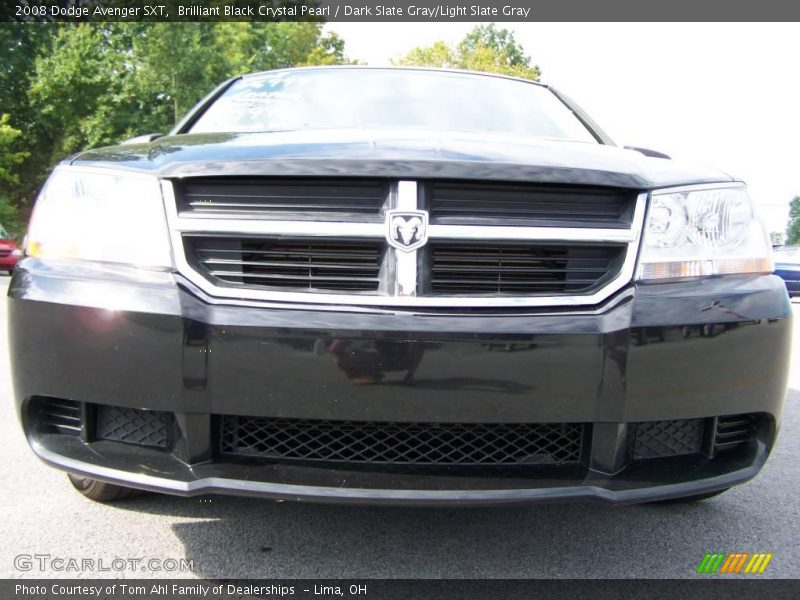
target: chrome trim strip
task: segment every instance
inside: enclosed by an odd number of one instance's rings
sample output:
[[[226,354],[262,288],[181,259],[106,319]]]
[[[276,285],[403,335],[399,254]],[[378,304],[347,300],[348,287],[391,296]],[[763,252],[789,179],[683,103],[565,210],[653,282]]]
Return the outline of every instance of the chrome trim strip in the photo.
[[[653,189],[650,193],[652,196],[676,193],[680,193],[713,189],[736,189],[747,188],[746,184],[740,181],[729,181],[731,182],[717,183],[693,184],[675,187],[666,187]]]
[[[413,297],[417,295],[418,276],[417,261],[417,249],[407,252],[392,248],[396,266],[393,296],[398,297]],[[397,190],[395,208],[399,210],[417,210],[418,200],[417,182],[402,180],[397,183]]]
[[[345,223],[330,221],[256,220],[251,219],[241,220],[197,218],[184,218],[176,215],[176,222],[173,229],[183,233],[257,235],[284,235],[298,237],[352,237],[381,239],[385,237],[385,224],[381,222],[349,222]]]
[[[397,182],[397,199],[395,208],[399,210],[417,210],[418,206],[418,202],[417,181],[402,180]]]
[[[561,228],[555,227],[496,226],[464,225],[454,226],[448,225],[428,225],[429,239],[480,240],[569,241],[594,242],[629,243],[636,239],[636,232],[630,229]]]
[[[351,236],[381,239],[385,237],[385,223],[359,223],[263,221],[188,219],[179,217],[173,185],[169,180],[162,180],[162,188],[177,271],[211,297],[241,300],[268,301],[297,304],[413,308],[495,308],[556,307],[600,304],[632,281],[638,254],[648,193],[644,192],[638,195],[630,229],[617,230],[581,228],[564,229],[535,227],[493,227],[469,226],[470,229],[490,230],[488,234],[502,236],[494,239],[523,239],[529,241],[568,241],[625,243],[627,247],[625,260],[619,274],[601,289],[591,294],[577,295],[511,297],[452,296],[443,297],[353,294],[271,291],[232,286],[216,286],[190,266],[186,259],[182,237],[183,233],[259,235],[300,235],[342,237]],[[472,239],[456,231],[462,226],[429,226],[429,237],[441,239]],[[479,239],[493,239],[484,235],[474,236]]]

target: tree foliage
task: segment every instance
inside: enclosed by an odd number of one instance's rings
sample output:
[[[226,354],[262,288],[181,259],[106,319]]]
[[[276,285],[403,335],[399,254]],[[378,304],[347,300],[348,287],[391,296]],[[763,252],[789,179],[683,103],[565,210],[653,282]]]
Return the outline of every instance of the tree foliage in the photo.
[[[8,114],[0,115],[0,223],[12,231],[17,231],[20,226],[17,207],[12,200],[8,191],[19,184],[19,177],[16,170],[28,155],[27,151],[18,150],[18,141],[21,134],[20,130],[13,128],[9,123],[10,118]]]
[[[789,219],[787,224],[786,237],[786,244],[791,245],[800,244],[800,196],[795,196],[790,204],[789,211]]]
[[[35,195],[53,164],[69,155],[90,147],[112,144],[141,133],[168,132],[189,108],[225,79],[242,73],[301,65],[347,63],[343,40],[333,33],[323,34],[321,23],[260,22],[108,23],[0,23],[0,106],[4,115],[0,133],[0,174],[7,171],[12,178],[0,176],[0,195],[10,207],[20,206],[25,217]],[[15,153],[13,161],[2,139],[10,139]]]
[[[498,29],[494,24],[477,26],[471,31],[455,46],[450,46],[441,40],[429,46],[415,48],[399,60],[398,64],[414,66],[428,66],[446,68],[455,68],[498,73],[535,80],[539,80],[541,73],[539,67],[531,62],[531,58],[525,54],[523,47],[517,42],[512,32],[505,29]]]
[[[21,163],[29,154],[24,151],[16,150],[16,143],[21,134],[20,130],[13,128],[9,123],[10,117],[7,113],[0,116],[0,185],[15,185],[19,183],[19,178],[15,171],[15,167]]]

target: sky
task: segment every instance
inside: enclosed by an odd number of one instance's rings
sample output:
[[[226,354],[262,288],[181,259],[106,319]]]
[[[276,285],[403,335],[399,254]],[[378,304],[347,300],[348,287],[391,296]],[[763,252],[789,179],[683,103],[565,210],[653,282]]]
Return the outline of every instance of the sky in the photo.
[[[667,153],[675,159],[713,166],[746,181],[768,231],[785,231],[790,199],[800,194],[800,28],[798,23],[747,24],[725,23],[497,23],[509,29],[542,72],[542,81],[558,88],[583,107],[619,145],[641,146]],[[477,23],[337,23],[326,25],[345,39],[347,56],[373,66],[387,65],[414,47],[440,40],[455,44]]]

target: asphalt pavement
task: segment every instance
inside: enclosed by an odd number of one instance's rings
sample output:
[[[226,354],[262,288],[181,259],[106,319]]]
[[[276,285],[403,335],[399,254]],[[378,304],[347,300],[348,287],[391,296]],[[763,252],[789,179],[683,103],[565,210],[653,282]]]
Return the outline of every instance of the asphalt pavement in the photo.
[[[598,504],[573,504],[478,508],[406,508],[316,505],[219,496],[189,499],[148,493],[116,505],[95,504],[73,491],[64,474],[40,463],[28,448],[14,414],[6,343],[0,343],[0,455],[4,460],[3,492],[0,496],[0,577],[28,577],[381,578],[525,578],[530,577],[675,578],[696,577],[695,569],[706,552],[772,552],[774,557],[762,577],[800,577],[800,496],[798,489],[800,445],[800,350],[795,353],[780,440],[759,477],[714,499],[692,504],[610,507]],[[800,303],[794,302],[794,346],[800,348]],[[0,300],[0,338],[6,338],[6,296]],[[6,290],[8,278],[0,276],[0,289]]]

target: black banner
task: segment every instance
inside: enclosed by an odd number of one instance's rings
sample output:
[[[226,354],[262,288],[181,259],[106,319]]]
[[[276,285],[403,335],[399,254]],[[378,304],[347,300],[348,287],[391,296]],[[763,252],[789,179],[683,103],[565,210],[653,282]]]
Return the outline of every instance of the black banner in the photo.
[[[117,0],[4,0],[0,9],[0,21],[53,21],[57,22],[148,21],[340,21],[363,22],[468,22],[474,21],[519,22],[588,21],[606,22],[619,21],[795,21],[800,19],[800,3],[783,0],[763,0],[757,3],[738,0],[672,0],[668,2],[643,2],[639,0],[447,0],[440,2],[424,0]]]
[[[144,580],[0,580],[0,597],[4,600],[16,599],[47,600],[107,600],[112,599],[141,600],[241,600],[255,598],[313,598],[317,599],[360,598],[375,600],[415,600],[424,598],[530,600],[594,600],[600,598],[646,598],[650,600],[666,600],[700,598],[706,599],[747,600],[758,597],[767,597],[771,600],[793,599],[800,597],[800,582],[796,580],[765,580],[716,577],[712,579],[699,577],[693,580],[316,580]]]

